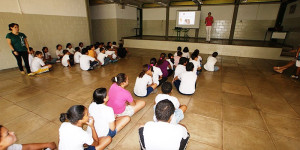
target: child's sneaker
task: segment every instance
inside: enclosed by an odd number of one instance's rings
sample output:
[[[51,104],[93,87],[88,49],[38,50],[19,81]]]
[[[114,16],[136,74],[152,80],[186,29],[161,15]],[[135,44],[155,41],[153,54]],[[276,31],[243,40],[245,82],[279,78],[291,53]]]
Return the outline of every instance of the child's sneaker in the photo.
[[[158,88],[154,89],[151,93],[155,94],[156,92],[157,94],[157,89]]]
[[[291,75],[291,78],[298,79],[300,77],[296,75]]]
[[[34,76],[36,74],[34,73],[29,73],[28,76]]]

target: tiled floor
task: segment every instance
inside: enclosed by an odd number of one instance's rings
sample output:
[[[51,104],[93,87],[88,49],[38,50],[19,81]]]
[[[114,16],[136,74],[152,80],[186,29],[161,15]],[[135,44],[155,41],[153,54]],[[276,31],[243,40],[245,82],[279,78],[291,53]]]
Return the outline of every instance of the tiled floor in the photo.
[[[182,122],[186,125],[191,136],[188,149],[219,150],[260,150],[273,149],[282,150],[297,150],[300,146],[300,81],[291,79],[286,75],[275,74],[272,70],[272,66],[287,63],[282,61],[234,57],[218,56],[218,65],[222,66],[222,70],[218,72],[203,72],[198,76],[196,93],[191,96],[182,96],[175,89],[172,94],[177,97],[181,103],[187,105],[188,109]],[[129,85],[127,89],[132,92],[134,85],[135,79],[138,74],[142,64],[148,63],[151,57],[158,57],[161,51],[134,49],[130,49],[131,54],[128,58],[120,60],[118,63],[99,68],[93,71],[81,71],[78,65],[70,69],[61,67],[60,63],[56,64],[51,72],[31,77],[22,75],[15,69],[0,71],[0,123],[17,133],[18,143],[58,141],[59,114],[66,111],[71,105],[82,104],[86,106],[90,105],[93,90],[98,87],[104,87],[109,88],[111,84],[110,79],[122,71],[129,76]],[[139,149],[138,134],[138,129],[140,125],[152,120],[154,99],[157,94],[152,94],[146,98],[134,98],[146,101],[146,107],[132,117],[131,121],[113,140],[107,149],[126,149],[130,150]],[[201,55],[206,62],[207,55]]]

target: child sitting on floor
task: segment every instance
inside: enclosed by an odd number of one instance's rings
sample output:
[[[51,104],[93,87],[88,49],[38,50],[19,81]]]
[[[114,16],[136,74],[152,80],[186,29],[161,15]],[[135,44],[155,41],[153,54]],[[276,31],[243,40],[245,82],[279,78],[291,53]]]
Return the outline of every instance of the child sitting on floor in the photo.
[[[8,129],[1,125],[0,126],[0,150],[32,150],[45,149],[50,148],[48,149],[53,150],[57,148],[55,143],[54,142],[48,143],[40,143],[22,144],[15,144],[15,143],[17,140],[17,138],[14,132],[10,132]]]
[[[297,66],[296,74],[295,75],[291,75],[292,78],[298,79],[300,74],[300,48],[299,46],[296,56],[296,68]]]
[[[175,70],[174,63],[174,58],[173,54],[169,53],[168,55],[168,59],[166,59],[169,63],[171,67],[172,68],[168,68],[168,70],[173,70],[174,71]]]
[[[182,73],[186,72],[186,64],[188,63],[188,59],[184,57],[181,57],[179,61],[179,63],[175,70],[174,77],[175,78]]]
[[[190,57],[190,55],[188,47],[186,47],[183,49],[183,53],[182,57],[185,57],[189,59]]]
[[[80,58],[82,55],[81,51],[79,47],[75,47],[74,61],[74,63],[78,63],[76,64],[80,63]]]
[[[35,56],[33,60],[32,59],[31,68],[31,73],[27,75],[33,75],[42,73],[47,72],[48,72],[51,67],[52,69],[52,65],[49,64],[47,65],[46,66],[43,60],[43,56],[42,52],[38,51],[35,54]]]
[[[28,59],[30,67],[31,67],[31,64],[34,58],[34,54],[35,52],[32,47],[29,47]]]
[[[192,62],[194,66],[194,68],[193,72],[195,72],[197,76],[198,75],[199,75],[201,71],[201,66],[199,61],[198,60],[198,55],[195,53],[193,53],[191,57],[192,60],[190,60],[191,64]]]
[[[66,67],[72,68],[70,67],[74,65],[74,60],[70,58],[73,58],[69,56],[72,54],[67,50],[63,50],[64,57],[63,55],[62,60],[63,61],[61,61],[63,66]]]
[[[176,53],[179,52],[180,51],[181,52],[182,51],[182,47],[180,46],[177,47],[177,51],[175,54],[174,52],[174,57],[179,55]]]
[[[171,71],[173,70],[169,70],[166,68],[171,68],[171,66],[167,60],[166,62],[166,55],[165,53],[161,53],[160,56],[160,57],[157,63],[157,68],[158,66],[161,70],[163,74],[163,77],[167,77],[171,76],[173,72]]]
[[[59,43],[56,47],[56,55],[59,63],[62,58],[64,54],[63,55],[62,45],[60,44]]]
[[[43,57],[45,62],[48,64],[55,64],[57,60],[57,58],[52,58],[50,53],[47,47],[43,47],[42,50],[42,51],[44,55]]]
[[[74,105],[68,109],[67,113],[61,113],[61,114],[59,119],[62,123],[59,129],[59,150],[84,150],[84,146],[86,146],[86,150],[104,149],[107,145],[111,143],[111,137],[104,137],[98,138],[98,136],[95,130],[93,117],[90,117],[89,114],[88,110],[85,106],[81,105]],[[88,125],[91,129],[92,130],[92,134],[90,134],[86,131],[82,129],[84,125]]]
[[[94,91],[93,96],[93,102],[90,104],[89,109],[90,117],[91,115],[94,119],[94,124],[98,137],[102,137],[109,136],[112,138],[126,126],[130,121],[130,117],[128,116],[117,117],[115,118],[114,112],[112,108],[108,106],[106,106],[106,104],[109,98],[107,94],[107,92],[106,88],[99,88]],[[87,131],[91,133],[92,131],[90,127],[89,126]]]
[[[152,74],[153,69],[152,69],[151,65],[147,64],[146,64],[142,66],[144,67],[143,68],[142,73],[141,71],[139,75],[136,79],[136,82],[134,87],[134,91],[135,95],[141,97],[145,97],[149,95],[151,93],[157,88],[157,84],[155,83],[153,83]]]
[[[180,93],[184,95],[190,95],[194,94],[196,86],[197,75],[193,72],[194,67],[193,63],[189,62],[186,66],[186,72],[182,73],[175,77],[173,81],[175,86],[179,93]]]
[[[216,67],[215,65],[217,61],[216,56],[217,58],[218,54],[217,52],[214,52],[211,57],[210,55],[207,59],[207,61],[205,65],[204,66],[205,70],[210,71],[218,71],[220,69],[217,65]]]
[[[178,64],[181,57],[182,57],[182,53],[183,52],[179,51],[175,54],[177,54],[177,56],[174,56],[174,66],[176,66],[176,68]]]
[[[80,58],[80,67],[81,69],[86,71],[89,70],[93,70],[95,66],[100,62],[96,61],[96,59],[88,55],[88,51],[85,47],[82,51],[82,56]]]
[[[172,94],[172,83],[168,82],[164,82],[161,87],[162,93],[164,94],[158,94],[155,99],[155,104],[165,99],[166,99],[170,100],[173,104],[175,108],[175,111],[174,116],[171,121],[170,123],[179,123],[184,117],[184,113],[187,109],[187,106],[185,105],[180,105],[180,103],[176,97],[171,96]],[[154,118],[153,116],[154,121],[157,121],[155,114],[154,113]],[[156,106],[156,105],[154,107],[154,111]]]
[[[174,116],[175,109],[173,104],[172,103],[172,102],[167,99],[166,99],[157,103],[155,110],[155,115],[158,121],[156,122],[150,121],[145,124],[145,125],[140,127],[139,130],[140,143],[141,149],[146,150],[144,149],[151,150],[183,150],[186,148],[189,138],[189,134],[184,126],[180,124],[171,124],[170,122]]]
[[[71,54],[73,55],[75,52],[74,48],[72,48],[72,44],[71,43],[67,43],[66,47],[66,51],[67,49],[70,53]]]
[[[161,69],[157,67],[156,68],[157,61],[156,63],[156,58],[151,58],[150,61],[150,65],[152,66],[153,70],[153,83],[157,84],[157,86],[159,86],[164,82],[168,79],[166,77],[162,77],[163,74],[162,73]]]

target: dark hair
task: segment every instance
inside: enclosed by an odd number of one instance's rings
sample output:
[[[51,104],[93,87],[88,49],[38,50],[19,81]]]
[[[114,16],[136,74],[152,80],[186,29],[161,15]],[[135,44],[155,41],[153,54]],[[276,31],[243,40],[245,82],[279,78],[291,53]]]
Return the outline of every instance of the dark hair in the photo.
[[[43,54],[44,52],[47,47],[43,47],[42,50]]]
[[[73,45],[71,43],[67,43],[66,48],[67,48],[71,45]]]
[[[157,103],[155,110],[155,115],[158,121],[162,121],[167,122],[174,113],[175,112],[175,108],[173,104],[170,100],[166,99],[164,100],[163,100]]]
[[[36,51],[35,54],[35,56],[42,54],[42,52],[40,51]]]
[[[161,65],[163,63],[166,56],[166,54],[165,53],[161,53],[160,56],[159,61],[158,59],[157,65]]]
[[[83,45],[82,41],[81,43],[80,41],[78,45],[80,46],[82,44]]]
[[[104,99],[107,95],[107,92],[106,88],[99,88],[95,90],[93,94],[93,100],[96,104],[100,104],[104,103]]]
[[[100,53],[101,52],[104,50],[105,50],[102,46],[100,49]]]
[[[213,57],[217,57],[218,55],[217,51],[216,53],[215,51],[212,55]]]
[[[165,82],[162,84],[161,91],[162,89],[162,93],[167,94],[171,93],[172,89],[172,83],[170,82]]]
[[[177,56],[182,56],[183,53],[180,51],[178,51],[177,54]]]
[[[63,54],[66,54],[70,51],[67,50],[63,50]]]
[[[80,51],[80,48],[79,47],[75,47],[75,51]]]
[[[113,45],[117,45],[116,44],[115,40],[114,42],[112,42]]]
[[[123,48],[123,44],[119,44],[119,48]]]
[[[174,64],[174,58],[172,58],[173,54],[169,53],[168,52],[168,57],[173,64]]]
[[[142,78],[145,74],[147,71],[151,69],[151,72],[153,70],[151,65],[147,64],[145,64],[144,66],[143,64],[142,70],[139,74],[139,78]]]
[[[179,64],[183,65],[183,64],[188,62],[188,59],[185,57],[181,57],[179,60]]]
[[[34,49],[31,47],[29,47],[29,51],[32,51]]]
[[[89,50],[92,48],[90,46],[86,46],[86,49]]]
[[[151,58],[150,61],[150,65],[153,64],[151,65],[155,66],[157,62],[156,58]]]
[[[210,14],[211,14],[211,12],[207,13]]]
[[[199,56],[194,53],[193,52],[191,56],[192,60],[193,60]]]
[[[189,52],[189,51],[188,47],[184,47],[183,52]]]
[[[199,50],[197,49],[195,49],[193,53],[194,54],[198,56],[199,54]]]
[[[58,49],[59,46],[63,46],[61,44],[57,44],[59,45],[56,45],[56,49]]]
[[[187,63],[186,67],[186,71],[193,71],[194,67],[193,63],[189,62],[190,63]]]
[[[15,25],[20,26],[16,23],[11,23],[7,26],[9,27],[9,31],[12,31],[11,27],[12,29]]]
[[[84,54],[85,54],[89,51],[88,50],[87,48],[83,48],[81,53]]]
[[[108,50],[109,49],[112,47],[108,46],[112,43],[111,42],[107,42],[107,46],[106,44]]]
[[[182,49],[181,45],[180,47],[179,45],[177,48],[177,51],[181,51]]]
[[[125,73],[119,73],[117,76],[112,78],[111,81],[116,83],[116,84],[120,86],[122,84],[120,83],[126,82],[126,77]]]
[[[59,118],[61,122],[65,122],[67,119],[70,123],[75,124],[84,117],[84,110],[86,109],[85,106],[81,105],[75,105],[71,107],[70,107],[67,112],[68,113],[62,113],[60,114],[60,118]]]

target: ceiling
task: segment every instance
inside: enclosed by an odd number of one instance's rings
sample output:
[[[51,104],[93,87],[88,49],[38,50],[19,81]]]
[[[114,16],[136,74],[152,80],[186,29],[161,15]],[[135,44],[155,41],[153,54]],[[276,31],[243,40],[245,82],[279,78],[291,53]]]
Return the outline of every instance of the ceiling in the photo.
[[[166,7],[167,5],[174,6],[195,6],[199,4],[205,5],[209,5],[228,4],[234,4],[235,2],[236,1],[241,1],[239,2],[243,4],[252,3],[264,3],[277,2],[281,2],[282,0],[89,0],[91,6],[92,5],[107,4],[112,3],[116,3],[124,5],[131,5],[136,6],[142,8],[164,7]]]

